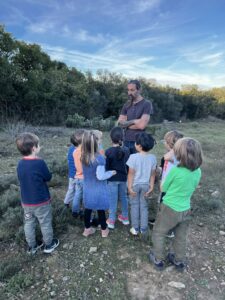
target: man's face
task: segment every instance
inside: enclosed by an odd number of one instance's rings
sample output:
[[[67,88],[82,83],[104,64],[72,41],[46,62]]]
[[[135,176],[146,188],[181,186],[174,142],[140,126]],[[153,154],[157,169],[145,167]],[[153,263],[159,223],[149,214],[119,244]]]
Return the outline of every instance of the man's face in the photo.
[[[139,90],[137,89],[135,84],[131,83],[127,85],[128,96],[129,100],[132,100],[133,101],[137,99],[139,95]]]

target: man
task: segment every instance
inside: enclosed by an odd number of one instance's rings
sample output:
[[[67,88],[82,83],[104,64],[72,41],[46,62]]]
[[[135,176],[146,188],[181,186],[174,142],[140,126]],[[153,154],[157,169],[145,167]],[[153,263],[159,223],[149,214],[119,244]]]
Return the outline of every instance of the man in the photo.
[[[127,85],[128,93],[128,101],[124,105],[121,111],[118,121],[120,127],[124,128],[125,134],[124,141],[124,145],[129,148],[131,154],[136,153],[135,144],[135,135],[144,131],[147,126],[150,119],[150,115],[153,111],[152,103],[144,99],[141,95],[141,83],[137,80],[130,80]]]

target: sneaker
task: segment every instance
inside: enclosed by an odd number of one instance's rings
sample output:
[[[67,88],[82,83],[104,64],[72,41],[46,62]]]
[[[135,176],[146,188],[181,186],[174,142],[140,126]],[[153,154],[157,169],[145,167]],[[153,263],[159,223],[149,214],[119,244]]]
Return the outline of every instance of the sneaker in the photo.
[[[90,235],[94,234],[96,230],[95,228],[91,227],[89,228],[85,228],[84,233],[83,231],[83,236],[88,237]]]
[[[107,219],[106,223],[107,223],[109,229],[114,229],[115,227],[115,221],[111,220],[112,219]]]
[[[128,217],[124,217],[121,215],[119,215],[118,218],[119,221],[123,223],[123,225],[129,225],[130,223]]]
[[[183,272],[186,266],[184,262],[180,261],[176,261],[175,256],[175,254],[173,253],[168,253],[167,258],[168,262],[175,266],[176,270],[180,272]]]
[[[130,233],[133,235],[137,236],[139,232],[137,228],[136,230],[133,226],[130,230]]]
[[[101,230],[101,234],[103,238],[104,238],[108,237],[109,231],[109,230],[107,227],[105,230]]]
[[[175,236],[173,231],[169,231],[167,235],[168,238],[174,238]]]
[[[149,222],[150,225],[154,225],[155,223],[155,219],[150,219]]]
[[[154,264],[154,268],[159,271],[162,271],[164,268],[164,261],[160,260],[158,260],[156,259],[154,254],[152,254],[154,253],[150,251],[149,256],[149,261]]]
[[[42,243],[44,242],[41,241],[37,242],[37,243],[35,247],[29,247],[27,251],[27,252],[29,255],[33,255],[37,253],[38,250],[42,248],[44,244]]]
[[[53,238],[52,243],[50,245],[46,245],[43,252],[45,253],[49,253],[48,254],[54,251],[55,248],[58,247],[59,243],[59,240],[55,238]]]
[[[68,203],[64,203],[64,206],[69,209],[70,207],[69,203],[67,204]]]

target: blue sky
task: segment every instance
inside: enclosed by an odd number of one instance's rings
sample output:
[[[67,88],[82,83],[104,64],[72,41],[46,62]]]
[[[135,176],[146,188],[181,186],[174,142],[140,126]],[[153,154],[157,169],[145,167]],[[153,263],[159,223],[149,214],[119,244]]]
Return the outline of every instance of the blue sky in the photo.
[[[178,87],[182,84],[197,84],[201,87],[225,86],[225,0],[112,0],[0,0],[0,23],[4,23],[6,31],[11,32],[15,38],[31,43],[37,43],[54,59],[65,62],[69,67],[73,66],[82,71],[90,70],[94,73],[99,69],[106,69],[110,71],[120,73],[130,78],[144,77],[157,80],[161,84],[167,84]]]

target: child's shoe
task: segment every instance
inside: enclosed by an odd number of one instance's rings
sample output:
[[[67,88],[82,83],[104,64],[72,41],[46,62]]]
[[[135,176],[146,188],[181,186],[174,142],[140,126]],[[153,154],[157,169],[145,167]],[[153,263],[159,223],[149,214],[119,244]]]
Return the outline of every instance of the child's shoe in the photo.
[[[175,236],[174,232],[173,231],[169,231],[167,235],[168,238],[174,238]]]
[[[101,234],[103,238],[104,238],[108,237],[109,231],[109,230],[107,227],[105,230],[101,230]]]
[[[88,237],[90,235],[94,234],[96,230],[95,228],[91,227],[89,228],[85,228],[83,234],[83,236]]]
[[[123,223],[123,225],[129,225],[130,223],[128,217],[124,217],[121,215],[119,215],[118,218],[119,221]]]
[[[106,223],[107,223],[109,229],[114,229],[115,227],[115,221],[111,220],[112,219],[107,219]]]
[[[137,228],[136,230],[133,226],[130,230],[130,233],[135,236],[137,236],[139,232]]]
[[[52,243],[50,245],[46,245],[43,252],[45,253],[49,253],[48,254],[54,251],[57,246],[58,248],[59,242],[59,240],[55,238],[53,238]]]
[[[150,251],[149,256],[149,261],[154,264],[154,266],[156,270],[161,271],[163,270],[165,266],[164,261],[160,260],[158,260],[156,259],[154,254],[152,254],[154,253]]]
[[[37,243],[35,247],[29,247],[27,251],[27,252],[29,255],[33,255],[36,254],[37,251],[42,248],[44,244],[42,243],[44,242],[41,241],[37,242]]]
[[[168,262],[174,265],[177,271],[182,272],[183,272],[186,266],[186,264],[184,262],[180,261],[176,261],[175,256],[175,254],[173,253],[168,253],[167,258]]]

